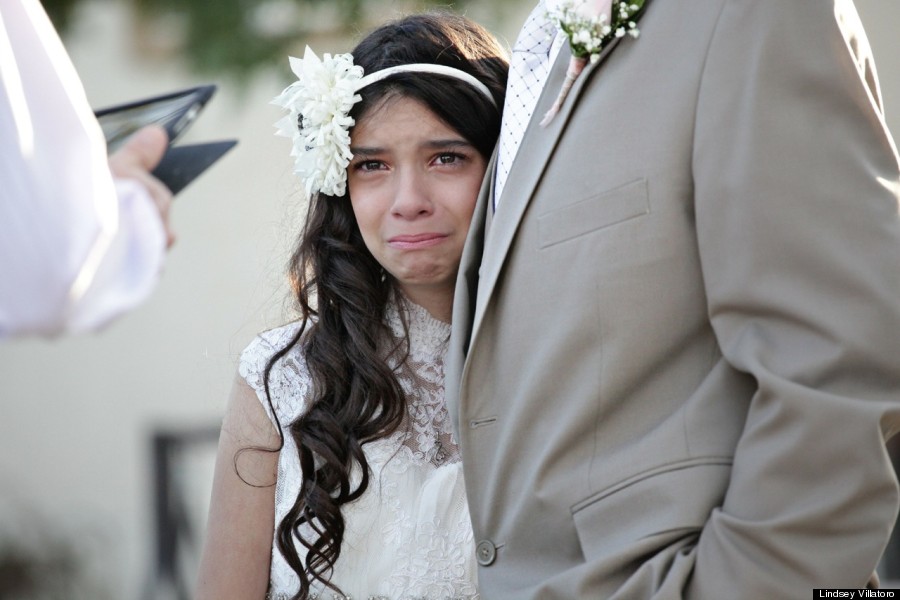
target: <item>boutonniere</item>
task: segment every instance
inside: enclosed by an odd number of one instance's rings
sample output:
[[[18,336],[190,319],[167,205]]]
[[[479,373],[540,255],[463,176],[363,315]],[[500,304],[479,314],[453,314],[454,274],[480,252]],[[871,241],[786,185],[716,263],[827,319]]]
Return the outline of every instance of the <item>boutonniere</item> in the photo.
[[[574,83],[589,61],[594,64],[612,40],[628,35],[636,39],[640,32],[636,25],[647,0],[633,0],[629,2],[613,2],[613,0],[564,0],[548,11],[548,17],[567,38],[572,54],[563,85],[554,103],[544,116],[540,124],[545,127],[558,112]]]

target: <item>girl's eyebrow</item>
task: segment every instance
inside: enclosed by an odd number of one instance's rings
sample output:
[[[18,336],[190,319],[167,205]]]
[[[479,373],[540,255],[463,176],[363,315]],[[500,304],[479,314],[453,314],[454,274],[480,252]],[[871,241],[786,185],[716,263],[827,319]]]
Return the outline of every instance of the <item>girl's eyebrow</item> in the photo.
[[[383,148],[373,147],[357,147],[351,146],[350,149],[351,153],[355,156],[372,156],[384,153],[385,150]]]
[[[472,147],[472,144],[467,141],[462,139],[454,138],[455,139],[437,140],[429,140],[422,144],[422,147],[432,149],[437,149],[451,147],[449,148]]]
[[[469,148],[473,147],[471,143],[463,139],[453,138],[451,139],[440,139],[428,140],[422,143],[421,147],[427,149],[456,148],[461,148],[465,147]],[[370,147],[363,147],[351,146],[350,149],[354,156],[367,157],[379,155],[388,152],[386,148],[372,146]]]

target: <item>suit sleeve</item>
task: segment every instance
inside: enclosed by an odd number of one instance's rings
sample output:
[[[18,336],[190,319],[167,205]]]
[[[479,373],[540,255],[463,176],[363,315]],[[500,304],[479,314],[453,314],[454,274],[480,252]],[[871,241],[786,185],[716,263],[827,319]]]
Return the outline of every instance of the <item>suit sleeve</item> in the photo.
[[[695,205],[699,247],[711,321],[725,358],[737,369],[752,375],[758,386],[735,454],[732,477],[723,505],[712,513],[697,543],[694,573],[685,594],[689,598],[721,598],[725,581],[731,598],[799,597],[815,587],[863,587],[883,551],[897,512],[897,486],[884,443],[900,426],[900,230],[897,219],[900,182],[896,149],[885,126],[875,74],[865,37],[851,1],[725,1],[709,51],[698,101],[694,155]]]

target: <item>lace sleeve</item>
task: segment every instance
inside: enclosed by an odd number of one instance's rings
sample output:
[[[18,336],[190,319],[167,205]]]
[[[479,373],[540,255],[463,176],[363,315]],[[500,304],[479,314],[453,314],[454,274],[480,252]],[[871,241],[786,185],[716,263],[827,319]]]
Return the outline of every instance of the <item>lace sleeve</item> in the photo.
[[[256,393],[272,422],[283,428],[298,417],[306,406],[310,387],[310,376],[298,347],[293,348],[272,367],[269,380],[269,387],[271,398],[271,406],[266,396],[264,377],[266,366],[274,354],[286,346],[297,333],[299,324],[293,324],[261,333],[245,348],[240,357],[238,370],[241,376]]]

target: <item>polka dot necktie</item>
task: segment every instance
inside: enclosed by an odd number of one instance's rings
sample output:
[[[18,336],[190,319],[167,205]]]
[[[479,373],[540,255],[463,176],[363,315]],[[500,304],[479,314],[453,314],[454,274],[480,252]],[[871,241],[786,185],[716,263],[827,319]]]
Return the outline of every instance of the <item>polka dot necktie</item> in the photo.
[[[494,207],[496,207],[520,143],[535,107],[549,69],[549,55],[556,29],[547,16],[544,1],[541,0],[528,17],[513,48],[508,85],[502,120],[495,187]]]

